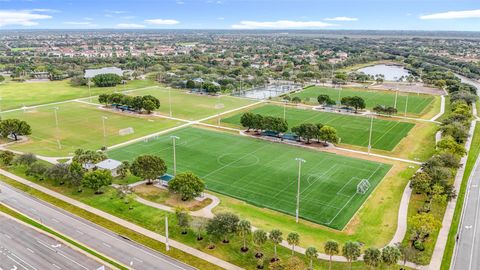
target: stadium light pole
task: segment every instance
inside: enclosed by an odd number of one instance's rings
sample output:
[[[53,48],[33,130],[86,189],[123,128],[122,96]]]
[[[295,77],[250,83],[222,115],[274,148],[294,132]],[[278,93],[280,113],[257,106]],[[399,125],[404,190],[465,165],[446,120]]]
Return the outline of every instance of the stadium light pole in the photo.
[[[54,107],[54,110],[55,122],[57,129],[59,124],[58,123],[58,117],[57,112],[59,108],[60,107]]]
[[[372,147],[371,142],[372,138],[373,122],[373,114],[371,117],[370,129],[369,136],[368,150],[368,154],[370,154],[371,148]]]
[[[171,96],[171,89],[170,87],[168,92],[169,94],[169,114],[171,118],[172,116],[172,111]]]
[[[398,92],[398,87],[397,90],[395,93],[394,109],[395,108],[397,108],[397,104]]]
[[[88,83],[89,95],[89,99],[91,103],[92,101],[91,88],[90,84],[91,82],[89,77],[88,79]]]
[[[102,120],[103,132],[104,146],[106,146],[106,131],[105,120],[106,120],[109,118],[105,116],[102,116]]]
[[[298,223],[299,219],[299,212],[300,194],[300,188],[301,170],[301,164],[306,162],[304,159],[300,158],[295,158],[296,161],[298,161],[298,173],[297,186],[297,190],[296,207],[296,223]]]
[[[169,251],[170,250],[169,239],[169,230],[168,221],[168,217],[166,214],[165,219],[165,239],[166,239],[165,243],[166,247],[166,251]]]
[[[177,140],[181,139],[177,136],[171,136],[173,143],[173,155],[174,171],[174,176],[176,176],[176,140]]]
[[[407,93],[406,102],[404,115],[406,118],[407,115],[408,101],[409,96]]]
[[[288,101],[287,100],[283,100],[284,105],[283,108],[283,119],[286,120],[286,105]]]

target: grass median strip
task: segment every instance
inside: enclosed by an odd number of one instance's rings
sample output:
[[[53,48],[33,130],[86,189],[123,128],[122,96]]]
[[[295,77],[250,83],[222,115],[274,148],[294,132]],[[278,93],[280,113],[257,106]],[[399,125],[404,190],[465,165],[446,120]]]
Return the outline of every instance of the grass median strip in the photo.
[[[0,203],[0,211],[12,217],[30,225],[41,230],[62,240],[73,246],[82,250],[94,256],[104,262],[105,262],[118,269],[128,269],[128,268],[117,262],[89,248],[75,241],[70,238],[63,235],[50,228],[45,226],[26,216]]]

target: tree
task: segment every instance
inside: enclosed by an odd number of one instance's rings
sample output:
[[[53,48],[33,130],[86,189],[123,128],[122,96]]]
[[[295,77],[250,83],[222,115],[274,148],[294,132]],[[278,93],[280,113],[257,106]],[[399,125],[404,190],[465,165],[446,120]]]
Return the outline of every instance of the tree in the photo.
[[[422,240],[431,233],[435,230],[441,226],[441,222],[435,219],[435,218],[432,214],[428,213],[421,213],[415,215],[411,218],[410,225],[410,230],[411,238],[414,240]]]
[[[77,189],[80,193],[84,175],[84,171],[83,168],[80,163],[76,162],[72,162],[69,166],[68,171],[69,169],[69,180],[71,185],[77,188]]]
[[[204,191],[205,187],[205,183],[197,176],[190,172],[182,173],[176,175],[168,184],[168,188],[171,192],[180,194],[182,201],[187,201],[192,199],[200,195]]]
[[[320,139],[326,142],[334,143],[338,143],[339,139],[337,134],[337,130],[335,128],[328,126],[324,126],[320,129],[319,134],[320,135],[319,137]]]
[[[203,236],[202,236],[205,230],[206,225],[206,221],[203,219],[194,219],[191,225],[195,232],[197,241],[203,240]]]
[[[186,84],[186,88],[191,89],[195,88],[195,82],[192,80],[187,80]]]
[[[298,246],[300,241],[300,237],[298,233],[294,232],[292,232],[287,235],[287,240],[288,244],[292,247],[292,255],[294,255],[295,247],[296,246]]]
[[[47,167],[45,164],[37,162],[35,162],[28,167],[25,173],[26,173],[27,176],[31,176],[38,180],[42,180],[44,179],[44,175],[47,169]]]
[[[242,237],[243,241],[243,245],[241,249],[242,252],[244,252],[248,251],[248,248],[246,244],[247,237],[251,235],[251,223],[247,220],[240,220],[238,224],[238,234]]]
[[[120,178],[123,179],[128,176],[128,175],[130,171],[130,163],[127,161],[123,161],[121,165],[117,168],[117,172]]]
[[[108,104],[109,102],[108,98],[109,100],[109,94],[100,94],[98,98],[98,102],[101,104],[109,105]]]
[[[342,254],[347,260],[349,264],[349,268],[350,270],[352,266],[352,262],[357,260],[360,255],[361,255],[359,243],[355,242],[347,241],[349,242],[346,242],[342,249]]]
[[[381,262],[382,258],[381,257],[381,253],[379,249],[373,248],[367,248],[364,253],[363,259],[365,264],[370,268],[374,268],[378,267]]]
[[[391,246],[387,246],[383,248],[382,253],[382,260],[389,268],[393,265],[397,264],[397,263],[401,256],[401,254],[397,247]]]
[[[206,227],[207,234],[214,236],[216,238],[223,238],[223,243],[229,243],[229,236],[237,232],[239,219],[238,216],[232,213],[227,212],[225,213],[220,213],[215,215],[213,219],[209,220]]]
[[[247,132],[249,132],[250,129],[253,128],[254,124],[254,118],[255,118],[254,114],[250,112],[247,112],[243,114],[240,120],[240,124],[241,123],[243,127],[247,128]]]
[[[13,162],[17,165],[25,166],[29,167],[30,166],[37,161],[37,157],[34,154],[30,153],[24,153],[26,154],[21,154],[21,155],[16,157]]]
[[[13,161],[15,156],[13,152],[7,150],[5,151],[0,151],[0,159],[5,166],[9,166],[11,165]]]
[[[305,254],[306,256],[309,260],[309,270],[313,270],[313,259],[316,259],[318,256],[318,252],[316,248],[314,247],[308,247],[306,250]]]
[[[260,229],[256,230],[255,230],[253,234],[253,242],[257,249],[256,255],[254,255],[258,258],[259,258],[263,257],[262,248],[263,246],[266,242],[268,238],[267,233],[264,231]]]
[[[77,162],[82,165],[89,164],[95,164],[108,158],[107,157],[103,152],[93,151],[95,150],[90,150],[76,149],[74,153],[74,157],[72,158],[72,162]]]
[[[70,178],[70,176],[69,165],[64,163],[57,163],[50,167],[49,167],[45,173],[45,176],[50,179],[54,181],[57,185],[62,185],[66,183]]]
[[[332,260],[332,256],[339,254],[339,245],[336,241],[330,240],[324,244],[324,250],[325,254],[329,255],[329,270],[331,269]]]
[[[181,233],[186,235],[190,226],[190,222],[191,218],[187,211],[186,211],[183,209],[178,208],[177,210],[176,208],[175,215],[177,220],[177,224],[181,229]]]
[[[322,94],[317,97],[318,104],[319,103],[321,105],[334,105],[335,103],[335,101],[331,99],[329,95],[323,94]]]
[[[366,103],[365,103],[364,99],[358,96],[352,96],[349,101],[350,106],[354,107],[355,109],[355,113],[359,112],[358,111],[358,109],[364,109],[366,107]]]
[[[270,232],[269,237],[269,239],[273,242],[274,246],[274,258],[273,258],[275,261],[278,260],[277,249],[277,245],[281,243],[283,239],[282,234],[283,234],[280,230],[276,229],[274,229]]]
[[[464,147],[455,141],[453,137],[449,136],[447,136],[441,140],[437,143],[437,148],[440,153],[446,152],[449,153],[456,155],[460,157],[466,154],[466,151]]]
[[[0,75],[0,83],[5,81],[5,77],[2,75]]]
[[[318,133],[318,129],[316,125],[309,123],[304,123],[292,128],[292,131],[300,137],[306,140],[306,143],[309,144],[311,139],[316,137]]]
[[[263,129],[264,125],[264,121],[263,116],[259,114],[255,114],[253,118],[252,119],[252,128],[258,131],[261,131]]]
[[[122,77],[116,74],[112,74],[108,73],[110,74],[99,74],[93,77],[92,80],[92,81],[96,86],[101,87],[109,87],[114,86],[121,83],[122,79]]]
[[[15,141],[19,140],[18,139],[18,136],[26,136],[31,134],[31,128],[29,124],[25,121],[24,121],[17,119],[6,119],[0,121],[0,135],[6,139],[9,135],[13,136]]]
[[[147,184],[152,184],[152,180],[157,179],[157,177],[162,176],[167,170],[165,162],[160,158],[156,156],[150,155],[144,155],[136,158],[132,164],[130,169],[132,174],[143,179],[147,180]]]
[[[293,101],[291,102],[297,104],[301,102],[301,98],[297,96],[294,96],[291,101]]]
[[[397,247],[401,254],[401,260],[402,260],[404,265],[405,265],[407,261],[412,259],[415,257],[416,253],[416,249],[415,249],[410,245],[412,244],[396,243],[395,246]]]
[[[110,171],[106,170],[94,170],[96,171],[91,171],[86,173],[83,180],[82,185],[85,187],[95,190],[95,194],[100,194],[104,193],[100,190],[105,186],[107,186],[111,184],[113,178]]]
[[[413,190],[415,192],[418,194],[425,194],[429,192],[432,181],[432,179],[429,174],[423,171],[419,171],[421,172],[418,172],[412,177],[410,182],[410,186]]]
[[[149,115],[151,112],[152,111],[160,108],[160,101],[155,97],[151,95],[147,95],[142,97],[142,108],[146,110]]]

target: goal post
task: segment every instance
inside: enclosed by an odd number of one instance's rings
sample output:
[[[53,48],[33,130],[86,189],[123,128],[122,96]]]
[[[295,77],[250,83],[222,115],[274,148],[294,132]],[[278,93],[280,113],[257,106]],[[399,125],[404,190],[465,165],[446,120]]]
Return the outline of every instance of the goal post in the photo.
[[[362,179],[357,186],[357,193],[360,194],[364,194],[369,190],[371,185],[368,179]]]

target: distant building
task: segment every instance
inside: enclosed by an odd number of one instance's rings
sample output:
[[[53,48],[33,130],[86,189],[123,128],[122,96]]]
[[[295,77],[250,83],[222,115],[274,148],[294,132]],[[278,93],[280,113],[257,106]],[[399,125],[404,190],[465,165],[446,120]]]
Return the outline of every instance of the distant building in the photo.
[[[84,77],[88,79],[95,77],[96,75],[105,74],[115,74],[121,76],[123,76],[123,72],[124,73],[122,69],[115,67],[104,67],[106,68],[94,69],[89,69],[85,70],[85,74]]]
[[[95,164],[95,166],[96,168],[110,171],[113,177],[119,176],[118,175],[118,169],[122,164],[122,162],[115,160],[111,159],[107,159]]]

